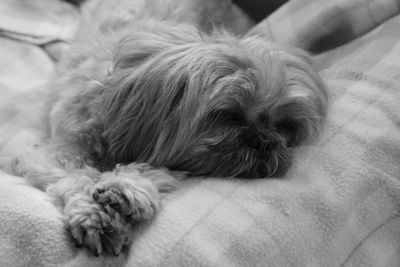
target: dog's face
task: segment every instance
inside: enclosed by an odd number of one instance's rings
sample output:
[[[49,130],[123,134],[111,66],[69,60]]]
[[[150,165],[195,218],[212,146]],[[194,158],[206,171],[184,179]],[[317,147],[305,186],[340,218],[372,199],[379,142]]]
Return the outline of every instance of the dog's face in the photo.
[[[219,33],[209,36],[202,36],[194,31],[179,28],[162,37],[150,36],[144,41],[146,34],[122,41],[117,54],[114,69],[106,82],[106,102],[103,109],[106,130],[103,135],[109,146],[108,152],[116,163],[147,162],[155,166],[165,166],[174,170],[186,171],[193,175],[251,177],[263,177],[278,176],[284,173],[290,165],[292,152],[295,147],[313,140],[317,136],[325,115],[327,98],[324,86],[305,54],[295,49],[284,49],[259,38],[238,39]]]

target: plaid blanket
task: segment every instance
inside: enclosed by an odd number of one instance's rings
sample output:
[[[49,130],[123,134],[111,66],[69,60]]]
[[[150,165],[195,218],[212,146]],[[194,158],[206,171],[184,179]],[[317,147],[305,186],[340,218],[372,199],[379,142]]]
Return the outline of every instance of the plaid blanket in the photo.
[[[321,73],[330,89],[330,107],[326,129],[317,145],[303,148],[297,152],[294,165],[284,179],[255,180],[251,181],[214,179],[186,181],[184,187],[171,195],[158,217],[150,224],[138,225],[132,246],[126,256],[96,258],[75,247],[64,231],[61,216],[43,193],[26,185],[22,179],[2,173],[0,183],[0,266],[53,266],[62,264],[68,266],[217,266],[400,266],[400,38],[400,1],[392,0],[292,0],[254,28],[249,34],[260,34],[317,52],[316,58],[322,68]],[[26,39],[22,43],[3,31],[4,38],[0,39],[1,62],[3,67],[0,71],[0,163],[7,167],[7,159],[13,149],[11,137],[19,142],[30,142],[39,135],[42,126],[40,119],[43,95],[37,87],[43,84],[51,74],[54,65],[47,52]],[[60,36],[56,31],[48,33],[57,44]],[[6,9],[2,5],[9,5],[12,1],[1,1],[0,13]],[[8,29],[6,20],[0,20],[0,29]],[[19,35],[31,34],[20,27]],[[41,47],[46,47],[47,41],[42,39]],[[12,22],[20,21],[15,16]]]

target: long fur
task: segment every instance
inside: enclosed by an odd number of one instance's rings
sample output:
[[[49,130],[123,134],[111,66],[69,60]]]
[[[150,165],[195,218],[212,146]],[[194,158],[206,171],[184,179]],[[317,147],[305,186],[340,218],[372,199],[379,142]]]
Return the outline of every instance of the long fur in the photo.
[[[189,17],[201,1],[164,0],[134,1],[102,1],[95,12],[89,13],[88,24],[69,53],[60,64],[59,76],[50,87],[52,91],[50,116],[51,136],[47,144],[33,152],[49,159],[45,161],[53,166],[44,171],[40,163],[19,159],[16,172],[25,176],[46,177],[45,183],[51,184],[48,190],[66,215],[66,222],[74,238],[98,255],[104,250],[117,254],[130,242],[131,225],[138,220],[152,218],[159,207],[159,193],[167,192],[176,186],[178,171],[193,176],[213,176],[259,178],[283,175],[290,165],[293,149],[316,139],[324,121],[327,104],[326,90],[308,55],[299,49],[277,44],[259,37],[239,38],[221,28],[210,29],[205,27],[200,17]]]
[[[194,175],[204,175],[262,177],[275,175],[277,171],[284,170],[288,167],[292,148],[316,138],[323,121],[326,105],[326,95],[323,84],[305,53],[297,49],[278,46],[257,37],[238,39],[221,30],[215,31],[211,34],[203,34],[191,25],[157,24],[146,20],[145,25],[135,24],[142,30],[120,36],[114,53],[108,62],[107,73],[98,78],[85,76],[84,84],[69,91],[70,96],[61,98],[53,110],[53,135],[63,135],[86,147],[87,152],[98,169],[111,169],[118,163],[145,162],[157,167],[164,166],[172,169],[186,171]],[[261,147],[249,146],[242,137],[248,132],[256,138],[262,138]],[[75,70],[71,75],[71,83],[78,83]],[[264,148],[270,143],[278,143],[277,149]],[[79,102],[79,107],[70,105],[72,101]],[[96,75],[99,62],[94,60]],[[233,124],[225,123],[233,118]]]

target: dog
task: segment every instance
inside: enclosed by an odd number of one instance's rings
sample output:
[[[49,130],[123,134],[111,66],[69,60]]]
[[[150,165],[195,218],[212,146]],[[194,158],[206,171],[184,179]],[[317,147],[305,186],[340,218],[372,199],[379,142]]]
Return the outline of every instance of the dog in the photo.
[[[296,48],[278,44],[257,36],[244,37],[240,36],[250,22],[243,17],[225,19],[220,10],[212,7],[222,5],[236,14],[238,10],[227,0],[137,0],[99,1],[92,0],[83,4],[84,16],[82,27],[74,44],[61,60],[56,77],[49,86],[48,109],[49,135],[45,141],[34,143],[18,155],[13,163],[13,173],[25,177],[33,185],[46,191],[65,215],[65,223],[75,241],[97,255],[107,252],[118,256],[122,249],[130,244],[134,224],[154,217],[160,207],[161,198],[167,193],[179,186],[179,181],[188,176],[259,178],[282,176],[290,166],[293,152],[297,147],[313,142],[319,135],[326,115],[327,103],[326,88],[307,53]],[[224,26],[229,27],[239,35],[232,34]],[[222,24],[210,27],[209,21]]]

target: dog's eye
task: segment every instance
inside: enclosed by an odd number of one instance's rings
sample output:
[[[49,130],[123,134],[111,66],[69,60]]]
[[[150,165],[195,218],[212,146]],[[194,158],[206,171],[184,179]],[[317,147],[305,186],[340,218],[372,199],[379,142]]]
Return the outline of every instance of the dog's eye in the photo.
[[[291,119],[283,119],[275,123],[275,125],[276,131],[282,135],[286,138],[287,146],[287,147],[291,147],[296,145],[298,140],[298,134],[300,127],[299,122],[296,121]]]
[[[241,116],[237,114],[232,113],[230,114],[224,114],[224,115],[221,120],[221,122],[225,123],[229,125],[235,125],[244,126],[245,124],[244,118]]]
[[[210,113],[210,118],[212,121],[217,122],[224,125],[231,126],[245,126],[246,124],[244,116],[243,117],[240,113],[223,110],[219,110],[221,111],[216,111],[211,114]]]

